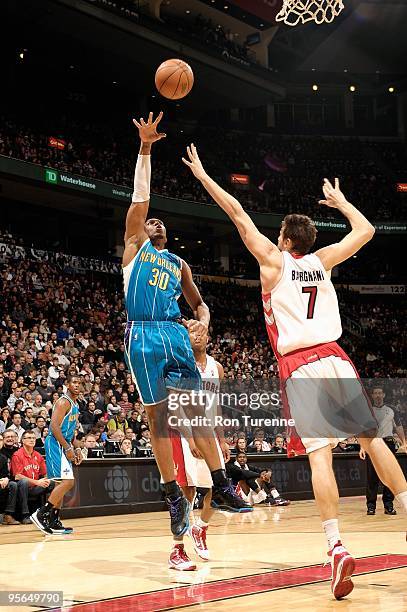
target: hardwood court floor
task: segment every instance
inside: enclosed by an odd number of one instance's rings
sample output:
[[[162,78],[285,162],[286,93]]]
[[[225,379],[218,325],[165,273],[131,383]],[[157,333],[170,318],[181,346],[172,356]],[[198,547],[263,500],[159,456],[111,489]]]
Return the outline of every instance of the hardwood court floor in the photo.
[[[34,526],[0,527],[0,590],[62,590],[64,594],[64,609],[75,612],[181,610],[201,608],[204,612],[230,610],[243,611],[267,607],[273,611],[288,607],[300,610],[389,610],[399,612],[407,610],[407,545],[405,539],[407,519],[400,509],[397,517],[385,516],[380,501],[376,517],[367,517],[363,498],[341,498],[341,529],[344,542],[357,559],[355,589],[349,598],[341,602],[333,600],[329,586],[330,567],[322,567],[326,559],[326,545],[315,503],[311,501],[294,502],[287,508],[257,507],[252,514],[238,515],[215,513],[207,536],[212,560],[206,563],[197,560],[197,572],[177,572],[167,569],[167,557],[171,544],[166,513],[158,513],[76,519],[65,522],[76,530],[74,536],[43,536]],[[20,612],[45,609],[35,606],[12,608]],[[190,540],[186,537],[186,547],[192,558],[196,559]]]

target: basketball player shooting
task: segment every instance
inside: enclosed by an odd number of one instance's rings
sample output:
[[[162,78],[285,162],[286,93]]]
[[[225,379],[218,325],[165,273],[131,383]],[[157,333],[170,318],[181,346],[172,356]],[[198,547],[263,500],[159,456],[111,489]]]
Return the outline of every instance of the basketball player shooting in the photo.
[[[342,332],[338,303],[335,290],[330,278],[332,268],[350,258],[373,238],[374,228],[361,212],[348,202],[340,189],[337,178],[334,186],[325,178],[323,186],[324,198],[319,203],[339,210],[351,224],[351,231],[339,242],[310,253],[316,239],[316,229],[312,219],[303,215],[287,215],[283,220],[277,246],[261,233],[236,199],[224,190],[206,174],[193,143],[187,150],[187,158],[183,160],[206,190],[234,223],[245,245],[259,263],[263,302],[268,335],[278,362],[284,402],[296,424],[296,430],[309,457],[312,473],[313,489],[327,539],[332,570],[332,591],[337,600],[349,594],[353,588],[351,577],[356,563],[342,544],[338,524],[339,495],[332,465],[332,448],[339,442],[335,435],[340,428],[341,406],[352,406],[355,428],[359,426],[359,439],[361,446],[369,455],[380,479],[389,487],[407,513],[407,484],[398,462],[382,440],[372,433],[378,427],[352,362],[336,342]],[[335,421],[334,435],[328,435],[324,426],[324,436],[317,430],[322,422],[326,422],[335,399],[339,409],[331,421]],[[311,432],[310,423],[314,426],[316,433]],[[355,397],[356,385],[360,389]]]
[[[191,348],[188,332],[207,332],[210,318],[209,310],[193,280],[191,270],[185,261],[165,248],[167,240],[166,228],[161,220],[153,218],[147,219],[150,197],[151,157],[152,145],[167,136],[157,131],[163,114],[159,114],[155,121],[151,112],[146,123],[142,118],[134,123],[138,129],[141,142],[135,173],[132,201],[126,217],[125,246],[122,260],[125,298],[128,321],[125,334],[125,357],[148,417],[154,454],[162,477],[171,518],[171,529],[174,536],[182,535],[189,529],[189,504],[176,483],[172,458],[172,448],[168,433],[168,393],[196,391],[201,389],[201,379]],[[214,497],[234,511],[247,506],[231,489],[220,461],[213,432],[204,426],[198,426],[192,431],[196,445],[209,467],[214,485]],[[178,304],[181,292],[194,313],[194,319],[183,322]],[[184,410],[188,419],[195,416],[197,409],[187,405]]]

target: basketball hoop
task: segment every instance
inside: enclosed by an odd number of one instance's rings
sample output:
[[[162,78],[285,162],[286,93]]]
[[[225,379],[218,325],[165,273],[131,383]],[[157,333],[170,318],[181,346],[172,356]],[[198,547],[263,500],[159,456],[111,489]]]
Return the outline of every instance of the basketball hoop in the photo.
[[[343,0],[283,0],[283,5],[276,17],[276,21],[283,21],[286,25],[295,26],[299,23],[303,24],[309,21],[314,21],[319,25],[323,23],[331,23],[340,13],[344,8]]]

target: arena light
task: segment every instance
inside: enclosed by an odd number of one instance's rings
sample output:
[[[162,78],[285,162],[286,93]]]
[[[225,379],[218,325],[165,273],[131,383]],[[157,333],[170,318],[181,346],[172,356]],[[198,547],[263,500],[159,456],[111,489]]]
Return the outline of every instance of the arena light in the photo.
[[[313,84],[312,86],[312,90],[314,91],[318,91],[318,86],[317,84]]]
[[[349,89],[351,92],[355,92],[356,91],[356,87],[354,85],[350,85]]]
[[[179,237],[174,237],[175,242],[176,241],[179,241]]]
[[[388,88],[388,92],[390,93],[394,93],[395,89],[393,86],[391,86]]]
[[[185,249],[185,246],[183,245],[180,246],[181,249]]]
[[[199,244],[202,244],[202,240],[197,240],[198,245]]]

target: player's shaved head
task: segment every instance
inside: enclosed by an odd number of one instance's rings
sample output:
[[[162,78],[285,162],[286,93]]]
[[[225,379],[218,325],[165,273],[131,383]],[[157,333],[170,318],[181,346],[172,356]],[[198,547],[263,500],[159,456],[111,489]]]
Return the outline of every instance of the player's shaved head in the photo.
[[[159,247],[163,248],[167,241],[167,235],[166,228],[163,222],[159,219],[153,218],[149,218],[145,223],[145,231],[152,244]]]

